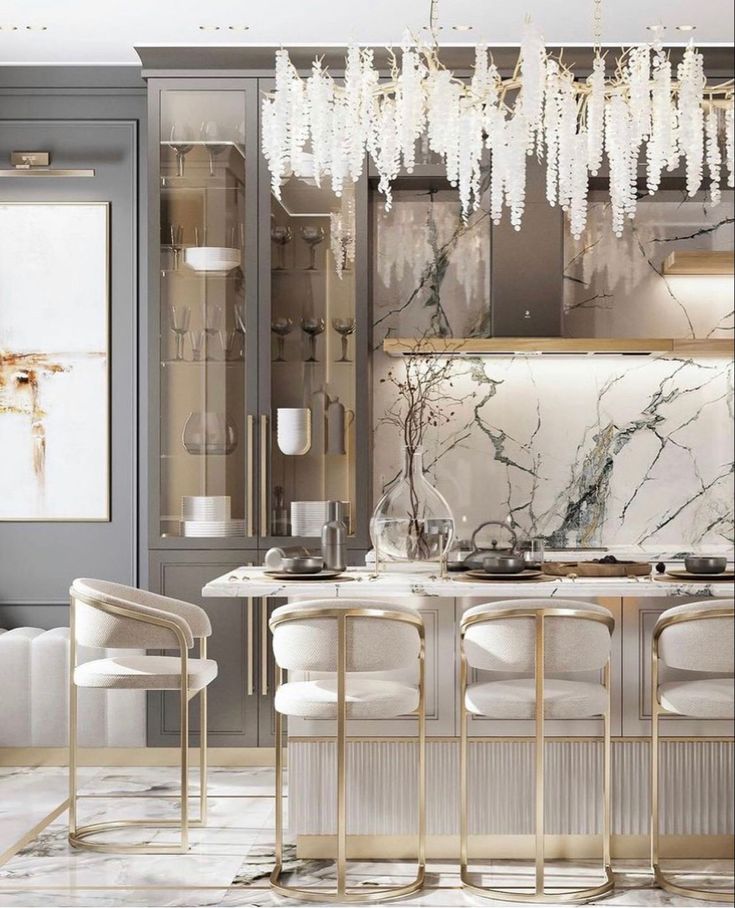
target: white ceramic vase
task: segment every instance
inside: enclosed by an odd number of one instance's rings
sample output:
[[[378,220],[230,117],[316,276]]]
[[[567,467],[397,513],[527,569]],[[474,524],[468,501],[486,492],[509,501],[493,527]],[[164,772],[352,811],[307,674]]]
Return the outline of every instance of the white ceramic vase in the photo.
[[[311,410],[307,408],[278,408],[277,413],[277,441],[279,449],[283,454],[291,456],[298,456],[306,454],[311,449],[312,435],[312,429]]]

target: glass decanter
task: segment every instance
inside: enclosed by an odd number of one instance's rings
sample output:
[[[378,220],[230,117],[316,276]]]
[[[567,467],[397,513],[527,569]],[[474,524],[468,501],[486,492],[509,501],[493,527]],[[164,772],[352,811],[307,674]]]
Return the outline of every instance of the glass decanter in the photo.
[[[401,477],[385,493],[376,507],[370,523],[370,533],[375,553],[376,568],[383,562],[441,562],[451,545],[454,534],[454,520],[450,506],[445,499],[427,479],[424,472],[422,450],[406,447],[404,451],[404,463]]]

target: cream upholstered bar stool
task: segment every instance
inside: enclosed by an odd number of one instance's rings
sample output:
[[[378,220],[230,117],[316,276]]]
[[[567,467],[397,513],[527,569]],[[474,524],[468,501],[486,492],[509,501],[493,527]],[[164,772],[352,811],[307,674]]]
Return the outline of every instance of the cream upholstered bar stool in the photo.
[[[271,880],[272,888],[281,895],[316,902],[382,902],[414,893],[423,886],[425,870],[425,753],[424,626],[419,611],[399,603],[354,599],[302,601],[277,608],[270,618],[277,675],[275,699],[276,719],[276,855]],[[347,827],[346,724],[348,719],[386,719],[415,713],[418,720],[418,791],[417,876],[406,885],[352,888],[347,886]],[[317,719],[336,719],[337,775],[336,821],[337,833],[337,888],[297,888],[281,882],[284,828],[283,819],[283,716]],[[383,674],[411,669],[415,681],[393,680]],[[321,673],[316,679],[285,680],[285,672]]]
[[[461,663],[460,744],[460,842],[462,886],[479,895],[516,902],[553,904],[586,901],[612,891],[614,884],[610,858],[611,774],[610,706],[610,655],[614,616],[598,604],[570,600],[532,599],[504,601],[478,605],[464,612],[460,624]],[[468,865],[468,714],[495,719],[535,719],[535,892],[484,887],[470,880]],[[544,767],[545,719],[585,719],[601,716],[604,722],[602,803],[603,807],[602,862],[605,880],[597,886],[577,889],[545,885]],[[524,673],[532,677],[468,683],[469,668],[490,672]],[[546,678],[545,673],[588,672],[602,670],[602,683]]]
[[[674,607],[663,612],[654,627],[652,638],[651,695],[651,817],[651,863],[656,884],[673,894],[733,904],[734,892],[700,889],[677,884],[666,877],[660,866],[659,847],[660,826],[659,769],[659,719],[661,715],[674,715],[705,719],[735,719],[735,697],[733,674],[735,670],[735,602],[732,598],[691,603]],[[677,669],[721,674],[727,677],[721,677],[660,683],[660,665]]]
[[[207,686],[217,675],[217,662],[206,658],[207,637],[211,636],[211,624],[205,611],[196,605],[111,582],[92,579],[75,579],[70,590],[69,792],[69,841],[75,847],[111,853],[181,853],[188,850],[188,827],[205,825],[207,814]],[[178,690],[180,697],[181,803],[179,820],[121,820],[77,826],[77,791],[76,787],[78,706],[77,693],[79,687],[92,688],[151,690]],[[190,820],[188,802],[188,704],[198,693],[200,697],[200,760],[199,819]],[[133,827],[180,827],[179,844],[115,843],[90,840],[98,834]],[[123,655],[77,664],[78,645],[118,649],[155,649],[178,650],[178,656],[141,655]],[[199,658],[189,658],[195,640],[199,640]]]

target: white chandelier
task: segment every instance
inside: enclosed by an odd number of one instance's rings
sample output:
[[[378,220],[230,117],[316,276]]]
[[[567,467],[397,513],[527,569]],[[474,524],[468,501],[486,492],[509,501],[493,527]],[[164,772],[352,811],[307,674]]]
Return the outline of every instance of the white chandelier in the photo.
[[[715,204],[720,200],[724,161],[727,187],[734,186],[734,148],[733,81],[708,86],[702,56],[690,42],[675,69],[660,41],[624,49],[608,75],[597,35],[592,73],[583,81],[547,50],[539,32],[527,23],[514,73],[502,78],[485,45],[476,47],[472,77],[462,80],[441,64],[437,46],[405,39],[399,57],[390,52],[391,74],[386,81],[375,67],[372,49],[350,46],[342,79],[337,83],[317,58],[307,79],[300,78],[285,49],[277,50],[275,90],[263,99],[262,147],[271,172],[273,193],[279,199],[283,180],[307,166],[317,183],[326,175],[338,197],[346,186],[360,178],[368,152],[379,175],[379,188],[391,208],[391,184],[402,170],[413,172],[419,141],[443,160],[449,184],[457,187],[464,219],[480,206],[483,165],[490,153],[489,209],[494,224],[499,222],[506,207],[515,230],[520,230],[524,210],[527,157],[534,155],[546,165],[546,200],[566,211],[571,232],[577,239],[586,227],[589,177],[597,175],[607,157],[612,228],[619,237],[627,219],[635,218],[639,160],[645,160],[647,190],[652,195],[659,187],[663,173],[684,164],[687,192],[691,197],[704,186]],[[596,25],[601,0],[596,0]]]

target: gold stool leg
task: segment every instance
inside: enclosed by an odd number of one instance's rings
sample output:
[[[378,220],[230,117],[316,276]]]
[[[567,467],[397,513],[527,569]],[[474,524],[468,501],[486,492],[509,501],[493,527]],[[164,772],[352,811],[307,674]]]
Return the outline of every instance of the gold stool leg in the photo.
[[[75,601],[72,597],[70,601],[70,644],[69,667],[69,738],[68,742],[69,750],[69,839],[71,843],[77,832],[77,818],[76,814],[77,802],[76,777],[77,771],[77,716],[78,712],[77,689],[74,680],[74,674],[76,663],[75,614]]]
[[[200,767],[200,795],[199,820],[197,825],[206,826],[207,822],[208,798],[208,783],[207,779],[208,771],[208,715],[207,710],[208,702],[207,697],[208,693],[206,685],[200,692],[200,744],[199,749]],[[200,658],[203,660],[207,658],[207,641],[203,636],[200,640]]]

